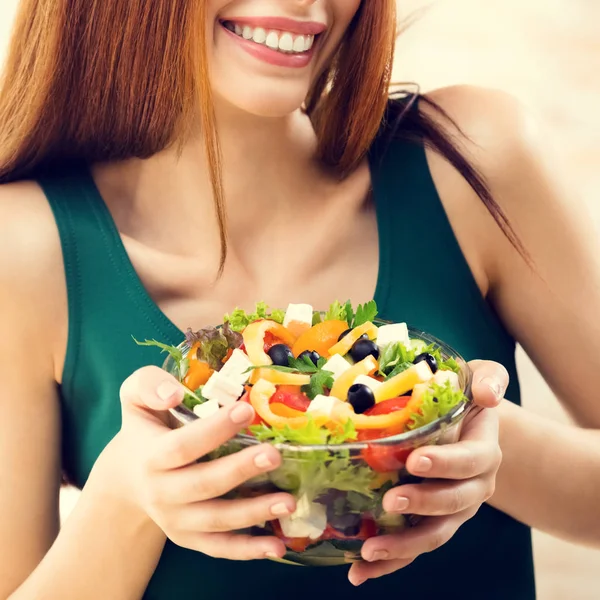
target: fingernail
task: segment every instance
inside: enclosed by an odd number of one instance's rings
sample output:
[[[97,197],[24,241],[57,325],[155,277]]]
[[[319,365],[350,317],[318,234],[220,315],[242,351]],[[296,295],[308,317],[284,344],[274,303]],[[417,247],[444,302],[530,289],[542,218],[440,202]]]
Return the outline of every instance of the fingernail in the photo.
[[[259,468],[263,469],[270,468],[274,466],[272,459],[265,453],[260,453],[262,454],[257,455],[254,460],[254,464]]]
[[[395,499],[394,504],[394,510],[399,511],[403,511],[407,509],[408,509],[410,503],[408,498],[404,497],[399,497]]]
[[[352,578],[351,581],[352,584],[357,587],[363,584],[366,580],[366,578],[360,577],[358,578]]]
[[[236,424],[242,424],[250,420],[253,414],[253,410],[251,406],[244,402],[241,402],[236,404],[229,414],[231,421]]]
[[[372,553],[370,558],[366,559],[370,562],[373,562],[386,560],[389,558],[389,554],[387,551],[383,550],[377,550]]]
[[[271,507],[271,513],[275,516],[284,516],[288,515],[292,512],[291,511],[285,503],[277,503]]]
[[[502,387],[498,381],[492,378],[484,378],[481,383],[488,386],[492,391],[498,400],[499,400],[503,397],[504,391]]]
[[[165,402],[172,398],[174,395],[180,391],[180,388],[172,382],[168,381],[163,381],[156,389],[156,394],[161,400]]]
[[[419,472],[426,472],[432,469],[432,462],[430,458],[424,457],[420,457],[417,462],[416,469]]]

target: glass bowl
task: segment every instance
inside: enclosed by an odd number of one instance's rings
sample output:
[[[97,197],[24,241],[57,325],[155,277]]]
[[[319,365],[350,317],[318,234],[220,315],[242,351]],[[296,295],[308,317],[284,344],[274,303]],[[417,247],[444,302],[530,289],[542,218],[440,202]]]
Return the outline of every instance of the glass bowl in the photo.
[[[312,536],[290,537],[295,528],[290,518],[268,522],[244,531],[253,535],[275,535],[284,541],[288,552],[280,562],[297,565],[316,566],[330,566],[351,563],[359,560],[364,540],[374,536],[396,533],[419,524],[419,515],[400,515],[386,513],[382,507],[382,497],[393,487],[409,483],[420,483],[421,479],[408,473],[404,465],[410,453],[417,447],[455,443],[459,439],[464,418],[474,407],[471,390],[472,372],[464,359],[451,347],[425,332],[409,327],[409,336],[439,347],[444,360],[453,356],[459,366],[459,382],[466,399],[443,417],[423,427],[393,437],[334,445],[297,445],[289,443],[274,444],[282,456],[282,465],[276,470],[248,481],[228,494],[226,498],[245,498],[282,491],[290,493],[296,498],[298,506],[296,513],[315,528]],[[201,460],[212,460],[260,443],[256,438],[246,434],[239,434]],[[199,418],[183,404],[171,410],[173,427],[181,427]],[[162,367],[177,377],[179,368],[169,356]],[[190,348],[184,343],[178,346],[185,354]],[[374,320],[377,325],[389,324],[385,321]],[[326,527],[321,535],[317,535],[326,521]]]

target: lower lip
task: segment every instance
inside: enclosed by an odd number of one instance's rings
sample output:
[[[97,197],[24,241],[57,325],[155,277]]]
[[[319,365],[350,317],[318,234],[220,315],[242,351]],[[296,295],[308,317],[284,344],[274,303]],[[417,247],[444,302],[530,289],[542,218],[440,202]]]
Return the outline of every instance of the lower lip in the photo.
[[[286,54],[272,49],[265,45],[256,43],[239,36],[225,27],[221,23],[221,28],[235,40],[239,43],[243,50],[252,56],[271,65],[290,68],[304,68],[311,62],[314,51],[314,46],[306,52],[299,54]]]

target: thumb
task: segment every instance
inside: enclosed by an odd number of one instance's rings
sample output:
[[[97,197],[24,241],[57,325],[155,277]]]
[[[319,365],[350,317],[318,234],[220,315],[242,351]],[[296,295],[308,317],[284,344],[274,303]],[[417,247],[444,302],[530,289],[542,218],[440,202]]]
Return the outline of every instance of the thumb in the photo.
[[[505,392],[509,384],[509,374],[505,367],[494,361],[475,360],[468,363],[473,372],[473,381],[472,388],[475,404],[487,408],[494,408],[501,402],[504,397]]]
[[[120,397],[124,416],[133,411],[166,411],[180,404],[184,397],[184,388],[178,380],[162,369],[156,366],[146,366],[136,371],[123,382],[120,391]]]

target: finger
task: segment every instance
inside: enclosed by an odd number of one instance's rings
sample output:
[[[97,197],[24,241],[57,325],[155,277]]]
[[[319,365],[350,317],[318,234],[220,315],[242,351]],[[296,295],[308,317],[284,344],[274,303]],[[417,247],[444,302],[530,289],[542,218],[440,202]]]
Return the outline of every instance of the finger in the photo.
[[[251,498],[232,500],[221,500],[217,499],[188,506],[179,511],[175,528],[184,531],[194,531],[206,533],[230,532],[262,524],[280,517],[288,516],[295,511],[296,505],[294,498],[290,494],[280,493]]]
[[[282,541],[274,537],[253,536],[231,533],[218,533],[198,534],[190,533],[170,538],[174,543],[188,549],[194,550],[215,558],[244,561],[269,558],[281,558],[286,554],[286,548]]]
[[[414,514],[424,516],[439,516],[455,514],[473,506],[482,504],[492,495],[493,491],[485,478],[473,478],[465,481],[451,482],[428,482],[416,485],[407,485],[398,487],[391,490],[384,496],[383,503],[384,510],[390,513]]]
[[[155,443],[150,460],[150,467],[157,470],[169,470],[189,465],[222,445],[248,426],[254,416],[254,412],[251,406],[244,402],[236,402],[232,406],[220,409],[215,415],[206,419],[200,419],[179,429],[166,433]]]
[[[490,410],[483,410],[464,426],[461,439],[458,443],[435,446],[425,446],[412,452],[407,460],[406,467],[409,472],[418,476],[430,478],[455,479],[466,479],[474,477],[495,469],[499,466],[502,457],[498,441],[498,434],[499,426],[497,412]]]
[[[163,476],[159,477],[156,483],[154,500],[160,504],[188,504],[218,498],[247,481],[257,476],[275,469],[281,464],[281,455],[274,447],[268,444],[262,444],[258,446],[250,447],[228,456],[207,462],[193,465],[183,469],[169,471]]]
[[[390,574],[411,564],[415,559],[400,559],[396,560],[381,561],[372,563],[363,562],[359,562],[352,565],[349,572],[349,580],[354,586],[359,586],[367,580],[381,577]]]
[[[497,406],[502,399],[509,384],[509,374],[505,367],[498,363],[491,361],[475,360],[468,363],[473,372],[473,382],[472,387],[474,400],[477,405],[490,408]]]
[[[120,393],[124,416],[125,418],[130,411],[150,409],[160,411],[165,411],[180,404],[184,396],[184,388],[176,378],[157,366],[146,366],[136,371],[125,380],[121,386]]]
[[[410,559],[435,550],[442,546],[450,540],[461,525],[475,515],[479,507],[472,507],[454,515],[439,517],[428,517],[414,527],[396,535],[390,535],[371,538],[365,542],[361,551],[363,559],[369,562],[375,562],[379,560],[402,559]]]

